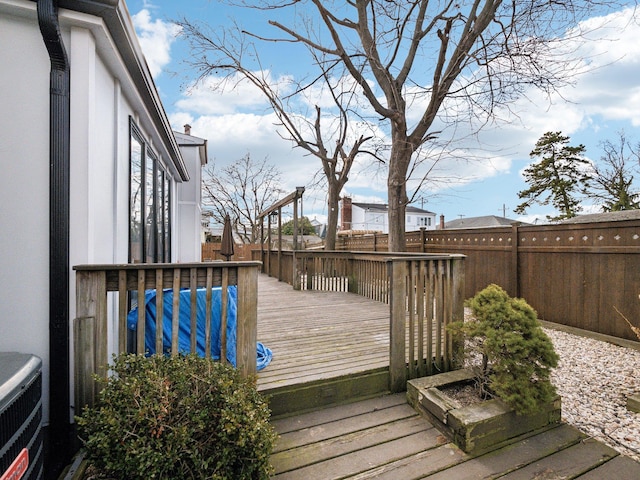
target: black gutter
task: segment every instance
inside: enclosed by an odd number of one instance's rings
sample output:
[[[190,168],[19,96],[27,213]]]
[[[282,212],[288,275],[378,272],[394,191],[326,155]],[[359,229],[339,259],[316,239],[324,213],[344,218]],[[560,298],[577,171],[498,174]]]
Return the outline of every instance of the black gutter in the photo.
[[[58,21],[58,0],[37,0],[38,21],[42,37],[50,58],[50,211],[49,244],[49,410],[48,445],[45,466],[46,478],[55,478],[70,459],[71,451],[69,352],[69,275],[70,174],[70,68]]]

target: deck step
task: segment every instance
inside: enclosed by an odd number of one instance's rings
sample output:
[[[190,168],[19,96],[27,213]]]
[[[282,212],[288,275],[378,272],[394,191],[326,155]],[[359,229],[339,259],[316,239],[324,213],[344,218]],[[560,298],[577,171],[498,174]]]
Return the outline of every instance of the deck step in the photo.
[[[386,394],[389,390],[389,369],[384,367],[369,371],[305,383],[261,390],[259,391],[267,397],[273,418],[297,414],[330,406],[348,403]]]
[[[592,439],[567,424],[560,424],[479,456],[467,455],[448,441],[431,423],[407,405],[405,393],[377,397],[360,402],[325,408],[302,414],[274,420],[273,424],[279,435],[271,458],[276,480],[363,480],[367,479],[384,480],[468,480],[480,478],[501,478],[513,480],[539,478],[576,478],[580,480],[609,478],[628,480],[640,478],[640,463],[620,455],[608,446]]]

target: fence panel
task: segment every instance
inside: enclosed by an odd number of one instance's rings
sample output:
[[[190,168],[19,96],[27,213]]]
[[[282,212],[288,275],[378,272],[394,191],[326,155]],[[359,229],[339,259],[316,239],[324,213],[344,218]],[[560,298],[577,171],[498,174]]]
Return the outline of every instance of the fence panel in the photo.
[[[465,285],[464,298],[469,298],[492,282],[499,285],[512,296],[522,297],[535,308],[542,319],[557,323],[631,340],[638,339],[614,308],[619,310],[633,323],[640,324],[640,220],[548,225],[495,227],[487,228],[422,231],[424,242],[420,248],[427,253],[457,253],[465,255]],[[357,237],[340,237],[336,248],[348,250],[356,246],[361,249],[373,249],[375,237],[376,246],[384,245],[383,234],[374,236]],[[407,233],[407,250],[416,251],[419,232]]]
[[[262,247],[258,244],[234,244],[234,255],[230,257],[230,261],[251,261],[260,260],[259,253]],[[202,250],[202,261],[211,261],[226,260],[226,258],[220,254],[221,247],[221,243],[203,243],[201,248]]]

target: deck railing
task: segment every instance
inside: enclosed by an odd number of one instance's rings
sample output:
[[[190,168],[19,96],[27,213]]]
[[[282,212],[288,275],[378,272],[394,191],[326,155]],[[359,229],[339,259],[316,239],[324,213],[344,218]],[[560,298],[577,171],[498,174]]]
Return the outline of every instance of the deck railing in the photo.
[[[257,278],[261,262],[212,262],[207,263],[160,264],[92,265],[76,266],[76,318],[74,322],[75,404],[78,411],[84,405],[94,405],[99,386],[94,380],[94,375],[106,376],[111,353],[123,353],[127,351],[127,315],[132,304],[145,305],[145,293],[149,290],[156,290],[156,305],[163,305],[163,290],[171,289],[173,293],[171,343],[170,354],[178,355],[178,330],[180,306],[180,289],[190,288],[191,335],[190,342],[191,352],[196,352],[196,289],[206,287],[205,349],[210,352],[212,287],[221,287],[221,317],[220,321],[221,359],[226,359],[227,286],[237,285],[236,338],[236,366],[245,375],[256,374],[257,311]],[[145,308],[139,308],[133,351],[137,353],[145,353]],[[163,309],[158,307],[156,315],[156,351],[162,351]],[[114,300],[108,298],[111,291]]]
[[[288,261],[293,263],[293,269],[285,268],[279,279],[291,283],[295,289],[351,292],[389,304],[390,318],[390,389],[395,392],[405,390],[406,380],[453,369],[460,357],[460,345],[447,330],[447,324],[464,318],[464,255],[432,254],[414,254],[330,251],[296,251],[286,253]],[[272,266],[271,272],[278,271]]]

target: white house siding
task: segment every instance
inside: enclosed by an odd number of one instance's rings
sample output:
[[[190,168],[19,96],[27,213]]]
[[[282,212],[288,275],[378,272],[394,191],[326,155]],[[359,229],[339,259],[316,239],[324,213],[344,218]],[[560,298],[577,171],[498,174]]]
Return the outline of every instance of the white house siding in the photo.
[[[351,224],[350,229],[355,230],[365,230],[366,221],[365,220],[365,211],[357,206],[352,206],[352,211]]]
[[[353,202],[351,209],[352,220],[351,225],[351,230],[371,231],[375,231],[386,234],[389,234],[388,212],[385,205],[363,207]],[[418,230],[422,227],[428,229],[436,229],[435,214],[425,211],[408,211],[405,216],[405,231],[409,232]]]
[[[126,263],[128,259],[128,237],[129,133],[128,113],[133,110],[121,94],[120,84],[113,73],[103,61],[101,55],[113,55],[113,52],[99,52],[94,34],[90,29],[71,25],[66,45],[71,67],[70,194],[70,265],[93,264]],[[72,270],[70,281],[70,319],[75,319],[75,274]],[[114,346],[111,340],[109,347],[110,354],[114,352]],[[112,301],[109,307],[113,313],[116,307]],[[117,332],[112,330],[110,339],[116,338]],[[82,16],[85,24],[92,17]],[[73,320],[70,325],[70,335],[73,330]],[[71,379],[74,367],[71,362]],[[73,359],[73,344],[70,354]]]
[[[9,8],[0,1],[0,118],[0,222],[0,270],[2,278],[0,292],[0,351],[17,351],[36,354],[44,359],[48,358],[49,277],[49,58],[37,26],[35,2],[21,2],[17,8]],[[44,391],[48,391],[48,362],[43,365]],[[48,402],[45,402],[44,414],[48,415]]]
[[[190,182],[177,184],[177,192],[176,197],[178,212],[175,225],[176,231],[174,246],[175,261],[182,262],[200,261],[202,249],[202,230],[201,221],[202,217],[201,198],[201,188],[193,188],[193,185],[201,185],[202,171],[202,165],[208,160],[201,157],[201,151],[207,149],[199,147],[205,140],[176,133],[178,142],[181,146],[184,161],[190,177]]]
[[[35,2],[24,0],[0,0],[0,124],[0,222],[0,270],[2,277],[0,292],[0,351],[18,351],[37,355],[43,359],[43,411],[45,425],[49,417],[49,81],[50,62],[38,26]],[[71,67],[70,118],[70,266],[91,263],[126,263],[128,259],[129,210],[129,121],[131,117],[171,178],[173,224],[172,239],[191,246],[179,255],[182,262],[200,260],[200,230],[199,207],[192,204],[184,219],[179,219],[181,212],[177,199],[179,171],[170,159],[170,151],[158,129],[157,111],[148,111],[126,66],[102,18],[62,9],[59,16],[63,39]],[[181,195],[189,196],[195,202],[199,201],[200,175],[180,185]],[[75,271],[70,272],[70,339],[75,315]],[[172,261],[179,257],[173,248]],[[70,385],[73,392],[73,365]]]

